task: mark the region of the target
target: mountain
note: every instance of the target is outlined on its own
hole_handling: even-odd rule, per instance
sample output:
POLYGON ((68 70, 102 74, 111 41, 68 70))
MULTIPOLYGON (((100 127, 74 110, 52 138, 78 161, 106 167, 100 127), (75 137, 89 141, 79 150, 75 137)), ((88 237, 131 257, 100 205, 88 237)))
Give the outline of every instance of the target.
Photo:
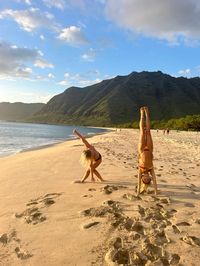
POLYGON ((149 106, 151 119, 154 120, 177 118, 187 115, 200 113, 200 78, 192 78, 188 79, 183 77, 176 78, 161 72, 144 72, 133 72, 126 76, 117 76, 113 79, 105 80, 97 84, 82 88, 74 87, 70 87, 62 93, 54 97, 37 113, 30 119, 36 122, 59 123, 100 126, 110 126, 122 124, 139 119, 139 108, 144 105, 149 106))
POLYGON ((28 104, 19 102, 11 103, 7 102, 4 102, 0 103, 0 120, 13 121, 21 121, 26 119, 42 109, 42 106, 43 108, 45 104, 41 103, 32 103, 28 104))

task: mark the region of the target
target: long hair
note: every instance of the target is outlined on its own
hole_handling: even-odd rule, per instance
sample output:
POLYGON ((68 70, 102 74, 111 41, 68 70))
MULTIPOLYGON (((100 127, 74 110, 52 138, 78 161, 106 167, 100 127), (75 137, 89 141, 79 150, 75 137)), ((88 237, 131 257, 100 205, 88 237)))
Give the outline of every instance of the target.
POLYGON ((81 155, 80 159, 80 163, 83 165, 81 166, 88 167, 89 164, 91 160, 92 154, 91 150, 87 149, 88 150, 84 150, 81 155))

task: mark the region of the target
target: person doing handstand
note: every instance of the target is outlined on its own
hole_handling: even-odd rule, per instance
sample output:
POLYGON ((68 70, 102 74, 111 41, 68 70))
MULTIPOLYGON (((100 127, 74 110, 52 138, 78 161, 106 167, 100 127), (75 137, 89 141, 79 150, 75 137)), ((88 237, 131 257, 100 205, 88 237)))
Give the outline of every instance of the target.
POLYGON ((80 162, 81 160, 82 165, 87 167, 87 169, 82 179, 81 180, 82 184, 89 176, 91 172, 91 180, 94 181, 95 181, 94 177, 94 173, 101 181, 104 181, 100 174, 96 169, 101 163, 102 161, 102 157, 100 153, 90 144, 89 143, 75 128, 72 132, 80 138, 85 145, 86 149, 82 152, 80 162))
POLYGON ((137 195, 139 195, 142 191, 141 192, 141 188, 142 182, 144 186, 150 184, 151 180, 153 181, 154 189, 156 195, 157 193, 157 187, 156 178, 153 165, 153 144, 150 129, 150 125, 149 112, 147 107, 141 107, 140 110, 140 120, 139 124, 140 130, 140 135, 138 147, 139 157, 139 167, 138 178, 137 195), (146 120, 145 122, 145 118, 146 116, 146 120))

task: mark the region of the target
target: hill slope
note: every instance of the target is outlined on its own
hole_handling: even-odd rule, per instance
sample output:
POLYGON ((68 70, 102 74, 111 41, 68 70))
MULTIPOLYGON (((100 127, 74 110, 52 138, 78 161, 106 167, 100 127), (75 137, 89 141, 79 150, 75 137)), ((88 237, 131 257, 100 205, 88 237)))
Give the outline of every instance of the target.
POLYGON ((142 73, 133 72, 126 76, 118 76, 112 79, 103 81, 97 84, 83 88, 71 87, 60 94, 54 97, 36 114, 32 117, 31 121, 56 123, 79 124, 86 125, 107 126, 121 124, 129 122, 138 119, 139 115, 138 111, 141 106, 146 105, 150 107, 151 113, 151 119, 156 120, 176 118, 191 114, 200 114, 200 78, 193 78, 189 79, 181 77, 176 79, 159 71, 157 72, 140 72, 142 73))
POLYGON ((31 116, 35 113, 41 110, 44 105, 46 104, 40 103, 32 103, 28 104, 19 102, 13 103, 4 102, 0 103, 0 120, 15 121, 17 121, 24 120, 31 116))

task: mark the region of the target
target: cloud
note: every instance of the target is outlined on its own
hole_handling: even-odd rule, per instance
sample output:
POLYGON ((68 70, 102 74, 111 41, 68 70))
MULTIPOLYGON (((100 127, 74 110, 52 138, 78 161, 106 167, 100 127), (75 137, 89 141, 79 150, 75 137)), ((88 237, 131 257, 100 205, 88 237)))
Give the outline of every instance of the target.
POLYGON ((40 38, 42 41, 46 39, 45 38, 44 35, 40 35, 40 38))
POLYGON ((59 82, 58 84, 62 86, 69 86, 67 87, 74 86, 84 87, 86 86, 93 85, 93 84, 101 82, 101 79, 98 77, 94 77, 98 75, 99 75, 99 71, 97 70, 93 71, 90 71, 84 74, 75 74, 65 73, 64 75, 64 79, 59 82), (94 73, 93 74, 93 75, 90 74, 94 73))
MULTIPOLYGON (((45 5, 49 8, 56 8, 62 10, 66 9, 67 8, 77 8, 83 10, 85 10, 87 4, 85 0, 58 0, 54 1, 50 0, 42 0, 45 5)), ((92 4, 91 2, 90 5, 92 4)))
POLYGON ((24 68, 19 67, 16 71, 16 77, 27 78, 29 78, 30 77, 32 73, 32 69, 28 67, 24 67, 24 68))
POLYGON ((39 58, 35 61, 34 66, 44 69, 47 68, 54 68, 54 65, 53 64, 48 62, 45 60, 41 58, 39 58))
POLYGON ((191 74, 191 70, 189 69, 186 69, 184 70, 177 71, 179 72, 177 73, 183 76, 187 76, 191 74))
POLYGON ((54 74, 50 73, 48 75, 49 80, 50 79, 51 79, 55 78, 54 74))
POLYGON ((43 0, 43 2, 47 7, 52 8, 57 8, 63 10, 65 8, 66 4, 64 0, 58 0, 54 1, 50 0, 43 0))
POLYGON ((94 61, 96 57, 96 51, 92 48, 90 48, 87 53, 82 54, 81 57, 84 61, 93 62, 94 62, 94 61))
POLYGON ((54 16, 51 14, 47 12, 42 12, 37 8, 29 8, 31 9, 23 10, 17 10, 7 9, 0 12, 0 19, 6 18, 10 18, 14 20, 22 29, 28 32, 32 32, 38 28, 50 28, 56 31, 58 30, 59 26, 55 21, 54 23, 54 16))
POLYGON ((26 64, 34 64, 34 63, 41 68, 43 65, 43 69, 45 67, 53 67, 53 65, 44 60, 41 56, 41 51, 35 49, 21 48, 6 42, 0 42, 0 79, 16 78, 14 77, 28 78, 32 77, 33 73, 31 67, 26 64))
POLYGON ((169 1, 151 0, 148 1, 144 0, 118 0, 117 2, 114 0, 106 0, 105 3, 105 11, 107 18, 117 24, 121 27, 128 29, 136 33, 144 35, 144 36, 167 40, 170 44, 178 44, 185 39, 188 41, 190 39, 200 39, 200 3, 196 0, 167 0, 169 1))
POLYGON ((57 38, 61 40, 70 45, 75 46, 83 45, 88 43, 88 41, 84 34, 81 32, 81 28, 74 26, 70 26, 70 27, 62 29, 62 30, 58 37, 57 38))
POLYGON ((31 0, 15 0, 20 3, 24 3, 28 5, 29 5, 33 4, 31 2, 31 0))

